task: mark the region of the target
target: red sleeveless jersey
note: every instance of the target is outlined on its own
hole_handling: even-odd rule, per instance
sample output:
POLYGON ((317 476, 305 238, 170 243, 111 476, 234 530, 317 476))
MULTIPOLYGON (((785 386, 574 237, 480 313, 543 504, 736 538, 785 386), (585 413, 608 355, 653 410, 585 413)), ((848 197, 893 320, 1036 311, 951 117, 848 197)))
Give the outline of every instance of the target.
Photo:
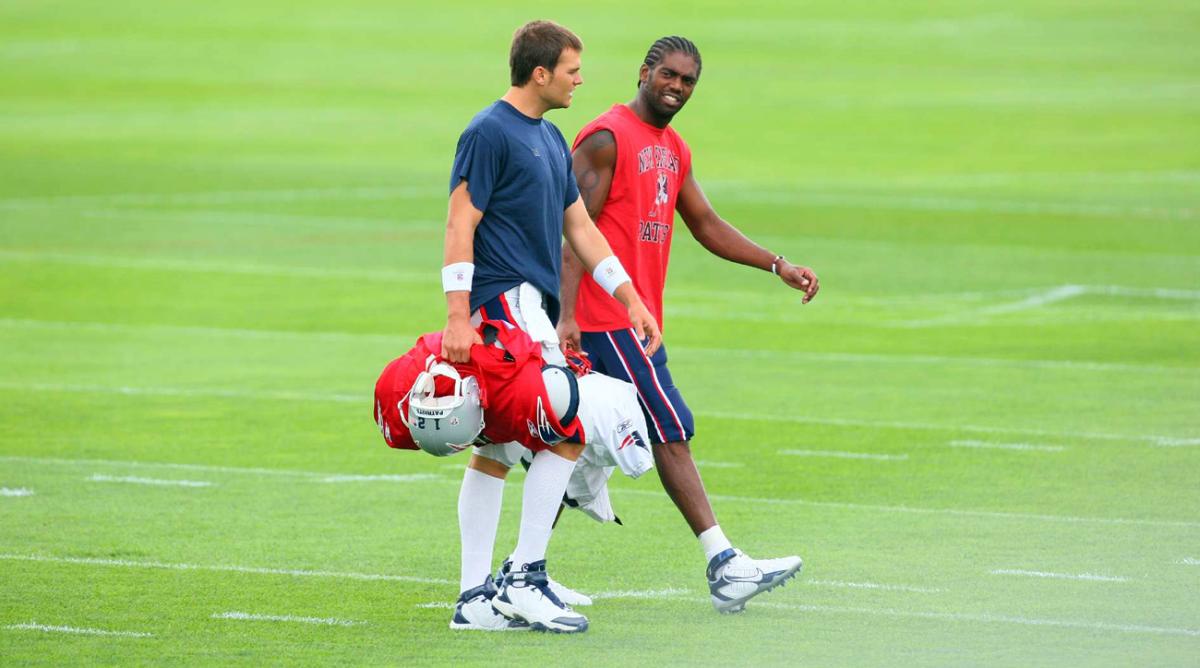
MULTIPOLYGON (((540 346, 524 332, 501 321, 484 321, 478 329, 482 336, 486 327, 496 328, 496 343, 492 345, 472 345, 470 362, 452 365, 464 376, 475 376, 480 383, 485 419, 481 442, 502 443, 517 441, 531 450, 540 451, 577 433, 583 436, 578 418, 563 426, 552 411, 541 372, 544 363, 540 346)), ((389 447, 400 449, 418 449, 404 423, 401 411, 407 411, 407 396, 418 375, 425 370, 428 357, 440 353, 442 332, 424 334, 409 351, 386 366, 376 384, 374 417, 389 447)), ((438 396, 451 391, 452 381, 439 378, 438 396)))
MULTIPOLYGON (((612 183, 597 224, 629 275, 640 298, 656 318, 661 329, 663 325, 663 298, 677 197, 691 164, 690 150, 676 131, 670 127, 660 129, 644 122, 624 104, 617 104, 583 128, 575 140, 574 148, 596 131, 609 130, 615 138, 617 155, 612 183)), ((585 331, 604 331, 630 327, 627 310, 585 273, 579 287, 575 315, 580 328, 585 331)))

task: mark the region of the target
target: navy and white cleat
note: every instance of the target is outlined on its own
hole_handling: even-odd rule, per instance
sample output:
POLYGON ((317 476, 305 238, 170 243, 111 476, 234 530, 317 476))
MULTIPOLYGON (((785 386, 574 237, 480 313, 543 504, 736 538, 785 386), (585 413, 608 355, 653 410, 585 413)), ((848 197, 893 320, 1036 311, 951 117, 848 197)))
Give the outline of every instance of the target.
POLYGON ((802 567, 802 560, 796 556, 766 560, 755 560, 736 549, 727 549, 713 557, 707 568, 707 576, 712 602, 717 611, 723 614, 742 612, 745 608, 746 602, 755 596, 779 586, 799 572, 802 567))
MULTIPOLYGON (((566 605, 574 607, 579 606, 590 606, 594 603, 589 596, 574 590, 558 582, 551 577, 547 575, 550 590, 554 593, 557 598, 566 605)), ((505 559, 495 576, 496 582, 503 582, 504 577, 511 571, 511 560, 505 559)))
POLYGON ((490 575, 483 584, 463 592, 455 604, 455 611, 449 626, 453 630, 506 631, 526 631, 530 629, 528 624, 507 618, 497 612, 492 605, 492 601, 498 591, 490 575))
POLYGON ((560 633, 572 633, 583 632, 588 629, 588 621, 586 617, 574 611, 555 596, 549 587, 545 559, 525 565, 523 570, 510 570, 492 603, 496 610, 506 617, 528 623, 533 630, 560 633))

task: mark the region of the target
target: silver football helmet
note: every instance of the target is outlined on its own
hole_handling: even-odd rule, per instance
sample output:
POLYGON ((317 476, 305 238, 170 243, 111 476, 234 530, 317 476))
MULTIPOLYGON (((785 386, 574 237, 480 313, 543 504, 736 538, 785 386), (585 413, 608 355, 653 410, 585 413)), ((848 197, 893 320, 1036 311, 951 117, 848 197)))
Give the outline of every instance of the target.
POLYGON ((400 414, 419 448, 435 456, 446 456, 460 452, 471 446, 484 428, 484 414, 481 402, 481 394, 478 380, 471 376, 463 377, 452 365, 435 360, 431 357, 427 362, 427 368, 417 378, 407 396, 408 411, 401 410, 400 414), (436 379, 443 376, 454 381, 452 393, 442 396, 436 396, 436 379))

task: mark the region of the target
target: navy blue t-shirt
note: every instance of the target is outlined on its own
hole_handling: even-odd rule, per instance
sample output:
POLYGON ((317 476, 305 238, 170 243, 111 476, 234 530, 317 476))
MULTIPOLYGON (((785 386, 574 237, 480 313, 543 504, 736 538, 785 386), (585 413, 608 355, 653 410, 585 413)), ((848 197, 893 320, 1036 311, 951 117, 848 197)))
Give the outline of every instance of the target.
POLYGON ((484 214, 474 236, 474 275, 470 298, 471 310, 524 282, 530 282, 547 296, 546 310, 553 323, 558 321, 563 211, 578 199, 579 193, 572 167, 571 152, 561 132, 549 120, 528 118, 504 100, 498 100, 475 116, 459 138, 450 181, 451 193, 465 179, 472 204, 484 214))

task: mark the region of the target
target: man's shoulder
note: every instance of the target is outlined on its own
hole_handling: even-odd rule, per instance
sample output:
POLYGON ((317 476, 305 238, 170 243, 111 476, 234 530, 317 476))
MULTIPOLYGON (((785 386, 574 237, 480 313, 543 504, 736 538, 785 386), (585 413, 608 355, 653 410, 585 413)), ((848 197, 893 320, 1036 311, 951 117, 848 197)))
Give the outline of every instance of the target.
POLYGON ((474 115, 462 133, 462 138, 480 136, 489 140, 493 140, 509 132, 511 126, 503 109, 499 109, 499 102, 495 102, 474 115))
POLYGON ((598 135, 603 137, 611 143, 615 139, 615 135, 621 126, 618 116, 618 107, 623 106, 618 104, 603 112, 586 124, 577 134, 574 144, 575 149, 585 140, 598 135))

